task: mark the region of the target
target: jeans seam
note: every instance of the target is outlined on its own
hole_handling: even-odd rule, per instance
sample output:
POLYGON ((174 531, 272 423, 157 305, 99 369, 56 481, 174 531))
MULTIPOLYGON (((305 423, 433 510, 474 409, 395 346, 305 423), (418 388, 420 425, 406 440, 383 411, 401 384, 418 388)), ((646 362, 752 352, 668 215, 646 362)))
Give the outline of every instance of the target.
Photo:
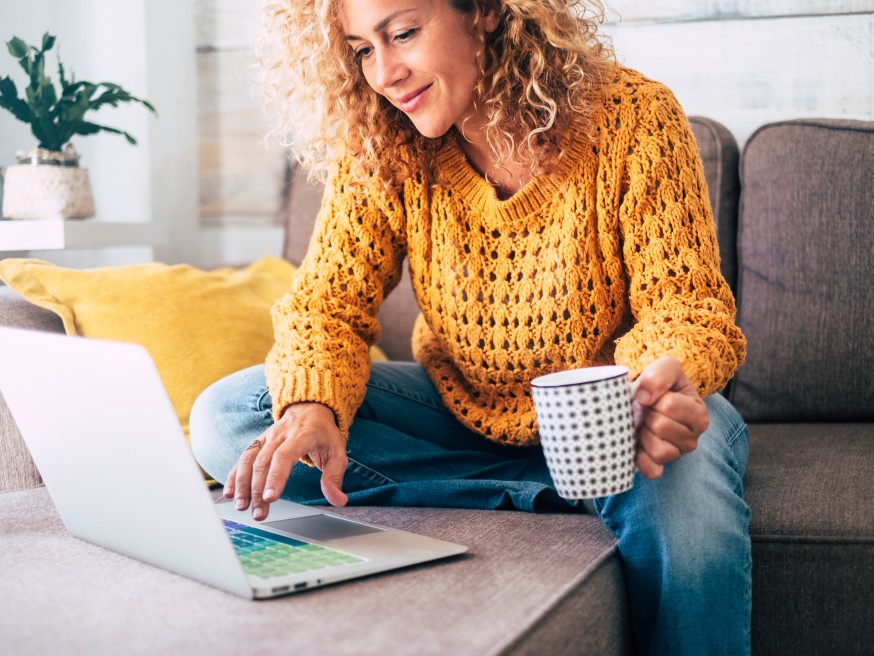
POLYGON ((748 426, 745 422, 741 421, 736 430, 732 433, 730 437, 726 442, 729 447, 732 447, 734 443, 743 431, 748 430, 748 426))
POLYGON ((349 457, 348 460, 348 465, 364 471, 361 472, 370 478, 379 479, 383 485, 397 483, 395 480, 377 471, 353 458, 349 457))
POLYGON ((270 398, 269 390, 265 388, 266 389, 261 390, 256 398, 254 403, 254 407, 257 411, 261 412, 266 411, 272 411, 272 398, 271 401, 271 408, 264 407, 263 402, 265 398, 270 398))

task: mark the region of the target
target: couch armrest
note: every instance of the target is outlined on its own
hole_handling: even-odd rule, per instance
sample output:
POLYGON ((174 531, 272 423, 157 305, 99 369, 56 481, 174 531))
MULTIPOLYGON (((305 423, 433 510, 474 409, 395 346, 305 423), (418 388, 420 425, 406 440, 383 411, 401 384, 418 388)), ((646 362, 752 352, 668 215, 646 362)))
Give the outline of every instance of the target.
MULTIPOLYGON (((41 485, 41 479, 4 400, 0 393, 0 492, 31 488, 41 485)), ((29 303, 18 294, 8 287, 0 285, 0 325, 5 326, 59 332, 64 333, 63 325, 59 317, 53 313, 29 303)))

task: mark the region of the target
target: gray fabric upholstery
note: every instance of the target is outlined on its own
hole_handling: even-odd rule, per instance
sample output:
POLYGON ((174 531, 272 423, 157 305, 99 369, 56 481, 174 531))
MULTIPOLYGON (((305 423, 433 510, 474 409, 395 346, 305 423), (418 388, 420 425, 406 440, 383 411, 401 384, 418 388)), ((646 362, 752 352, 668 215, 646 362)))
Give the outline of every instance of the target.
POLYGON ((27 301, 15 291, 9 287, 0 283, 0 326, 14 327, 64 333, 63 324, 59 316, 52 312, 34 305, 27 301))
POLYGON ((748 339, 747 361, 735 377, 730 399, 749 421, 874 421, 874 332, 871 319, 874 296, 871 267, 874 250, 874 122, 823 120, 790 121, 768 125, 757 131, 745 146, 741 170, 742 194, 739 223, 739 324, 748 339))
MULTIPOLYGON (((0 492, 29 488, 42 484, 39 474, 31 459, 13 419, 3 398, 0 393, 0 492)), ((59 317, 53 313, 29 303, 9 287, 0 284, 0 326, 15 327, 60 332, 64 332, 63 325, 59 317)))
POLYGON ((739 189, 739 148, 733 135, 725 126, 715 120, 704 117, 690 116, 689 121, 699 147, 707 183, 709 198, 717 228, 717 234, 721 258, 721 271, 732 290, 736 292, 737 262, 736 237, 739 189))
POLYGON ((874 643, 874 476, 874 424, 804 424, 764 424, 751 426, 750 462, 745 482, 746 498, 753 512, 750 534, 753 541, 753 654, 842 654, 871 654, 874 643))
MULTIPOLYGON (((758 540, 817 542, 868 542, 874 547, 874 429, 874 424, 827 423, 800 423, 796 424, 755 424, 751 426, 751 445, 749 465, 745 481, 746 499, 754 512, 750 532, 758 540)), ((874 577, 871 582, 874 593, 874 577)))
MULTIPOLYGON (((306 253, 324 190, 321 184, 308 182, 306 173, 295 167, 290 172, 290 181, 286 203, 286 239, 283 253, 285 258, 296 264, 300 263, 306 253)), ((412 353, 410 339, 414 322, 420 312, 413 292, 408 269, 405 264, 402 280, 385 300, 378 315, 382 331, 378 345, 391 360, 412 360, 412 353)))
POLYGON ((158 654, 328 654, 332 656, 375 654, 415 654, 628 654, 627 606, 612 535, 597 518, 579 515, 552 515, 415 508, 345 508, 341 514, 462 542, 471 547, 470 554, 448 562, 420 566, 256 604, 108 552, 70 537, 63 528, 44 488, 0 495, 0 562, 4 592, 0 597, 0 630, 4 652, 17 655, 141 653, 158 654))

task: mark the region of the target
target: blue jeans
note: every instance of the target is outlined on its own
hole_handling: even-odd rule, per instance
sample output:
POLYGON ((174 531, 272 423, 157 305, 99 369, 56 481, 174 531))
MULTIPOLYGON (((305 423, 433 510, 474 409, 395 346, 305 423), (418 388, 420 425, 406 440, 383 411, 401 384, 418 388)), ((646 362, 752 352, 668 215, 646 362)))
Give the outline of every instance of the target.
MULTIPOLYGON (((365 398, 351 426, 347 448, 349 464, 342 486, 352 505, 428 506, 539 511, 596 512, 617 537, 632 611, 632 622, 640 654, 748 654, 751 600, 751 552, 748 530, 750 512, 744 501, 742 481, 747 459, 747 429, 739 415, 721 395, 707 398, 711 427, 700 437, 697 450, 666 466, 663 477, 651 482, 638 474, 633 488, 625 493, 593 500, 593 506, 566 500, 556 494, 540 447, 510 447, 491 442, 461 425, 443 404, 423 369, 415 363, 374 363, 365 398)), ((225 378, 204 391, 191 412, 191 443, 196 458, 207 473, 223 483, 244 448, 272 424, 271 401, 261 364, 225 378)), ((326 504, 320 488, 320 471, 300 463, 295 466, 282 497, 301 503, 326 504)))

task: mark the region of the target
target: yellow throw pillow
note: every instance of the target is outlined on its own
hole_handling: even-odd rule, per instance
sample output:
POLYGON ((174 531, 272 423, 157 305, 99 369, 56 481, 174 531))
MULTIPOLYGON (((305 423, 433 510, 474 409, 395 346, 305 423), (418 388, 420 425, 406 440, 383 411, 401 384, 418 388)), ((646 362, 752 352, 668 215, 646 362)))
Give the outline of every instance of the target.
MULTIPOLYGON (((229 268, 205 271, 186 265, 149 264, 79 270, 68 269, 35 259, 7 259, 0 261, 0 278, 29 301, 61 316, 67 334, 136 343, 145 347, 153 357, 178 417, 187 436, 190 410, 198 395, 213 382, 240 369, 263 362, 274 340, 270 309, 275 300, 287 291, 295 266, 280 258, 264 257, 245 269, 237 270, 229 268)), ((374 360, 387 358, 375 347, 370 353, 374 360)))

